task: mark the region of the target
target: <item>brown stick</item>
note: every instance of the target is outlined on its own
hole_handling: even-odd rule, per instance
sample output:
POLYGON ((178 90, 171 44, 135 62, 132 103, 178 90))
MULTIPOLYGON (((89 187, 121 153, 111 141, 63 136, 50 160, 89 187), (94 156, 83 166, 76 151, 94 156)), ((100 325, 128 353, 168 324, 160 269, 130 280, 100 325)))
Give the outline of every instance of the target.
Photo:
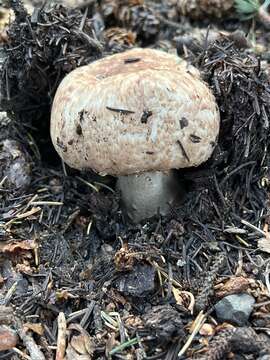
POLYGON ((27 334, 27 333, 23 327, 23 326, 22 322, 18 319, 16 319, 16 324, 17 332, 19 336, 23 342, 30 355, 31 360, 46 360, 44 355, 41 351, 36 343, 30 334, 27 334))

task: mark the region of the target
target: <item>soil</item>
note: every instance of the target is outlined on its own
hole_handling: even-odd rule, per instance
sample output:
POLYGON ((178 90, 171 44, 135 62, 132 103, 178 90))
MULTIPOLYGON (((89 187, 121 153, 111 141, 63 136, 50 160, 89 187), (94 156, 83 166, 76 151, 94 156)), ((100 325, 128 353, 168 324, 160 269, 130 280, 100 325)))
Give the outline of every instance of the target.
POLYGON ((270 88, 269 73, 270 49, 269 44, 270 32, 256 19, 241 21, 234 9, 213 18, 204 11, 195 20, 180 11, 178 1, 108 0, 78 2, 69 9, 66 4, 40 3, 36 0, 34 12, 30 16, 20 1, 12 0, 2 9, 14 8, 15 18, 0 34, 1 119, 0 129, 0 359, 96 359, 239 359, 270 359, 270 273, 269 144, 270 88), (79 172, 62 163, 54 149, 49 136, 50 109, 54 94, 62 78, 74 68, 135 46, 157 48, 176 53, 198 68, 215 95, 221 115, 221 131, 212 157, 200 167, 178 172, 179 182, 187 194, 181 205, 172 207, 168 216, 154 218, 136 225, 129 223, 122 214, 120 198, 113 178, 104 178, 89 172, 79 172), (240 293, 249 293, 256 301, 248 322, 241 328, 232 321, 223 323, 217 317, 213 306, 225 296, 240 293))

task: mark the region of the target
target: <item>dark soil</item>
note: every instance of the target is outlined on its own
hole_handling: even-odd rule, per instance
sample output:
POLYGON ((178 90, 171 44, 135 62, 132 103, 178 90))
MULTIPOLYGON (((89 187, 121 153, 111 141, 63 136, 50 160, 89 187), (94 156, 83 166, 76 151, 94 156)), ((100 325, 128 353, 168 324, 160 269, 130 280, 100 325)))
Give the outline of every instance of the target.
POLYGON ((115 1, 91 1, 72 10, 62 5, 37 4, 31 17, 19 1, 10 0, 17 17, 7 31, 8 39, 0 49, 4 63, 1 68, 1 111, 0 136, 0 287, 0 325, 16 332, 15 344, 0 353, 0 359, 160 359, 171 360, 180 358, 229 359, 270 359, 270 273, 269 262, 270 244, 268 228, 270 223, 269 196, 270 94, 268 41, 270 34, 262 25, 239 21, 234 11, 226 18, 191 21, 179 14, 175 1, 115 1), (201 167, 179 172, 180 181, 184 183, 187 193, 181 206, 172 208, 168 217, 158 217, 138 225, 128 223, 122 214, 114 179, 76 171, 62 164, 51 144, 49 133, 50 108, 54 94, 62 78, 73 69, 112 53, 123 51, 134 46, 161 48, 166 51, 175 51, 199 69, 215 95, 221 113, 221 132, 211 159, 201 167), (238 327, 231 323, 219 323, 213 307, 225 295, 247 292, 257 300, 246 327, 238 327), (12 184, 9 175, 15 169, 19 172, 12 184), (7 140, 14 148, 7 150, 7 140))

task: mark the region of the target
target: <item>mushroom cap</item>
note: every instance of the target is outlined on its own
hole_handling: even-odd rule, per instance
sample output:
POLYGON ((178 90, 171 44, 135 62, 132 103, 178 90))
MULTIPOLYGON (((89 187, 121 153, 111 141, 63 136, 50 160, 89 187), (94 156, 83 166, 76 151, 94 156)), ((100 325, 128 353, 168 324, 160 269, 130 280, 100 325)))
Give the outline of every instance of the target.
POLYGON ((69 166, 79 169, 91 169, 102 175, 125 175, 149 171, 164 171, 200 165, 211 156, 218 136, 220 120, 217 106, 213 95, 208 87, 199 77, 198 71, 177 56, 157 50, 136 48, 122 53, 113 55, 76 69, 67 75, 59 85, 53 103, 51 115, 51 137, 58 154, 69 166))

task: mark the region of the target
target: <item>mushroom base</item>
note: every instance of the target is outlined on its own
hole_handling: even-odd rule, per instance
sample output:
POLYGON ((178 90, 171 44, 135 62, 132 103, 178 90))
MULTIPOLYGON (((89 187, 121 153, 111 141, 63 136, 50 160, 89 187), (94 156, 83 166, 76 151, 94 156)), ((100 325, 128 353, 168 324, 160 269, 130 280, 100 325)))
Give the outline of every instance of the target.
POLYGON ((164 172, 146 172, 144 173, 118 177, 117 185, 121 192, 122 201, 125 213, 132 222, 137 223, 145 219, 148 219, 158 214, 163 215, 167 214, 174 199, 173 182, 173 177, 172 172, 162 173, 164 172))

